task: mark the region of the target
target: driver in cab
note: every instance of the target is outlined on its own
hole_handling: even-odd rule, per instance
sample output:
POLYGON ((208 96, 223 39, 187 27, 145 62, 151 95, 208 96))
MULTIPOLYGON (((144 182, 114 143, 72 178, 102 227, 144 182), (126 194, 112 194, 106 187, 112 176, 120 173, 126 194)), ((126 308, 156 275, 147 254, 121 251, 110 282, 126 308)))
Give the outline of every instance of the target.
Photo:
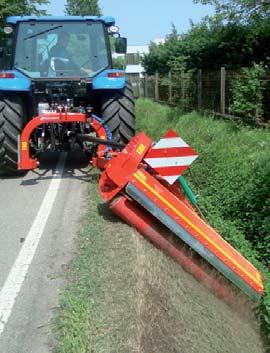
POLYGON ((49 58, 50 64, 49 73, 48 71, 49 76, 55 76, 62 75, 66 76, 69 73, 75 69, 74 64, 72 63, 70 55, 67 49, 70 37, 68 33, 64 32, 62 32, 58 34, 57 42, 56 45, 52 47, 49 53, 49 58))
POLYGON ((89 72, 84 69, 85 68, 80 68, 76 65, 72 59, 72 57, 67 48, 70 40, 70 34, 66 32, 59 32, 56 45, 52 47, 49 53, 50 66, 49 75, 63 76, 76 75, 80 76, 81 75, 88 75, 89 72))
POLYGON ((51 58, 54 57, 60 58, 69 59, 69 54, 67 48, 69 40, 69 34, 65 32, 61 33, 59 33, 56 45, 53 47, 51 49, 49 54, 51 58))

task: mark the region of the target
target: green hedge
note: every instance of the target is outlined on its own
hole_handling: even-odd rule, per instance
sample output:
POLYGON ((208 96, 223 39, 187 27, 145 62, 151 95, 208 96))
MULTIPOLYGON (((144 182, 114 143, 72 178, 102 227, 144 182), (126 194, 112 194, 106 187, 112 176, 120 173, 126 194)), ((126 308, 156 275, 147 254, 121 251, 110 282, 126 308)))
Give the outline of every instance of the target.
POLYGON ((170 128, 174 129, 182 136, 184 140, 197 150, 199 157, 191 167, 192 179, 188 171, 185 173, 195 193, 199 194, 199 204, 212 226, 219 230, 222 235, 247 258, 262 271, 266 279, 266 292, 261 304, 259 313, 262 330, 269 343, 270 337, 270 206, 270 131, 245 127, 238 127, 231 123, 218 120, 195 113, 184 114, 178 109, 160 105, 149 100, 137 100, 137 125, 139 131, 143 130, 156 140, 170 128))

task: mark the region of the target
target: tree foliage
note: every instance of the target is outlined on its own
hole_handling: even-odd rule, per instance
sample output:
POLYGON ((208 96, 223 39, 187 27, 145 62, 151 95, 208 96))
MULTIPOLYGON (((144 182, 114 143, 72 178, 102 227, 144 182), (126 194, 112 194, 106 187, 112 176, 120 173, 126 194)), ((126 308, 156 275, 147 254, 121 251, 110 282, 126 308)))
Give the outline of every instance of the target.
POLYGON ((98 3, 98 0, 67 0, 66 10, 66 14, 70 15, 91 16, 100 16, 101 14, 101 10, 98 3))
POLYGON ((151 43, 149 55, 146 55, 143 60, 147 73, 151 74, 157 72, 163 74, 173 69, 171 64, 177 58, 185 63, 187 69, 199 68, 212 70, 224 66, 229 69, 238 69, 242 67, 251 67, 254 63, 263 63, 268 65, 270 60, 270 0, 194 0, 195 3, 210 4, 215 7, 216 14, 212 17, 206 17, 198 24, 191 23, 191 27, 189 32, 179 35, 173 25, 172 33, 168 35, 164 44, 158 44, 151 43))
POLYGON ((255 24, 231 23, 225 24, 215 18, 213 19, 207 19, 196 25, 192 24, 191 28, 187 33, 179 35, 173 26, 171 34, 168 35, 164 44, 159 44, 151 43, 149 54, 144 56, 143 63, 148 74, 152 74, 157 71, 161 74, 165 74, 171 71, 176 59, 184 63, 187 69, 199 68, 207 70, 214 70, 224 66, 229 69, 237 69, 252 66, 254 62, 259 63, 269 64, 270 58, 270 21, 265 20, 255 24))
POLYGON ((269 18, 270 14, 270 0, 194 0, 195 3, 210 4, 215 7, 216 15, 221 19, 231 22, 237 22, 244 23, 257 22, 263 19, 269 18))
POLYGON ((42 15, 46 14, 46 10, 41 10, 39 6, 49 3, 49 0, 0 0, 0 24, 1 28, 2 28, 5 21, 6 17, 13 15, 42 15))

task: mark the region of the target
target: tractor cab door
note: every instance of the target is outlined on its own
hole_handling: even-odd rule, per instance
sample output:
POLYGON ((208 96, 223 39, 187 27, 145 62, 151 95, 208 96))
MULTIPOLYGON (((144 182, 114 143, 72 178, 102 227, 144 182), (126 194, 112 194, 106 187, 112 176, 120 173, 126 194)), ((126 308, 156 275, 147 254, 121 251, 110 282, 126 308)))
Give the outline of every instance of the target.
POLYGON ((8 36, 10 37, 6 37, 2 38, 0 48, 0 70, 10 70, 11 68, 12 62, 11 62, 13 50, 13 36, 8 36))

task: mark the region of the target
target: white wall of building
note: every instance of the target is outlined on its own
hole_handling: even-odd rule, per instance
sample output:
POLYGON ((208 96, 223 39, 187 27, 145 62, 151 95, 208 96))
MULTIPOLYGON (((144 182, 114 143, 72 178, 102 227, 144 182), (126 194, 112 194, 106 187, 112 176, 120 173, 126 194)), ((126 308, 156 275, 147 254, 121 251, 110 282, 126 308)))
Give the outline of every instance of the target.
MULTIPOLYGON (((127 50, 127 54, 139 54, 141 57, 144 53, 145 54, 149 53, 149 46, 147 45, 139 46, 128 46, 127 50)), ((131 65, 133 64, 128 64, 126 67, 126 73, 129 74, 139 74, 140 77, 143 77, 144 71, 144 69, 140 62, 139 64, 131 65)))
MULTIPOLYGON (((149 46, 147 45, 135 45, 131 46, 128 46, 127 49, 127 55, 130 54, 139 54, 141 57, 144 53, 145 54, 149 53, 149 46)), ((126 67, 126 73, 129 74, 137 74, 141 77, 143 77, 144 71, 144 70, 143 66, 139 63, 140 64, 131 65, 133 64, 127 64, 126 67)), ((125 55, 121 54, 114 53, 113 56, 115 58, 124 56, 125 55)))
MULTIPOLYGON (((130 54, 138 54, 141 56, 144 54, 148 54, 149 52, 149 45, 133 45, 131 46, 127 46, 127 55, 130 54)), ((143 77, 145 71, 141 63, 138 63, 134 64, 127 64, 126 67, 126 73, 129 74, 137 74, 141 77, 143 77)), ((166 40, 162 38, 160 39, 155 39, 153 42, 157 44, 163 44, 166 40)), ((114 53, 113 56, 115 58, 124 56, 125 55, 121 54, 114 53)))

